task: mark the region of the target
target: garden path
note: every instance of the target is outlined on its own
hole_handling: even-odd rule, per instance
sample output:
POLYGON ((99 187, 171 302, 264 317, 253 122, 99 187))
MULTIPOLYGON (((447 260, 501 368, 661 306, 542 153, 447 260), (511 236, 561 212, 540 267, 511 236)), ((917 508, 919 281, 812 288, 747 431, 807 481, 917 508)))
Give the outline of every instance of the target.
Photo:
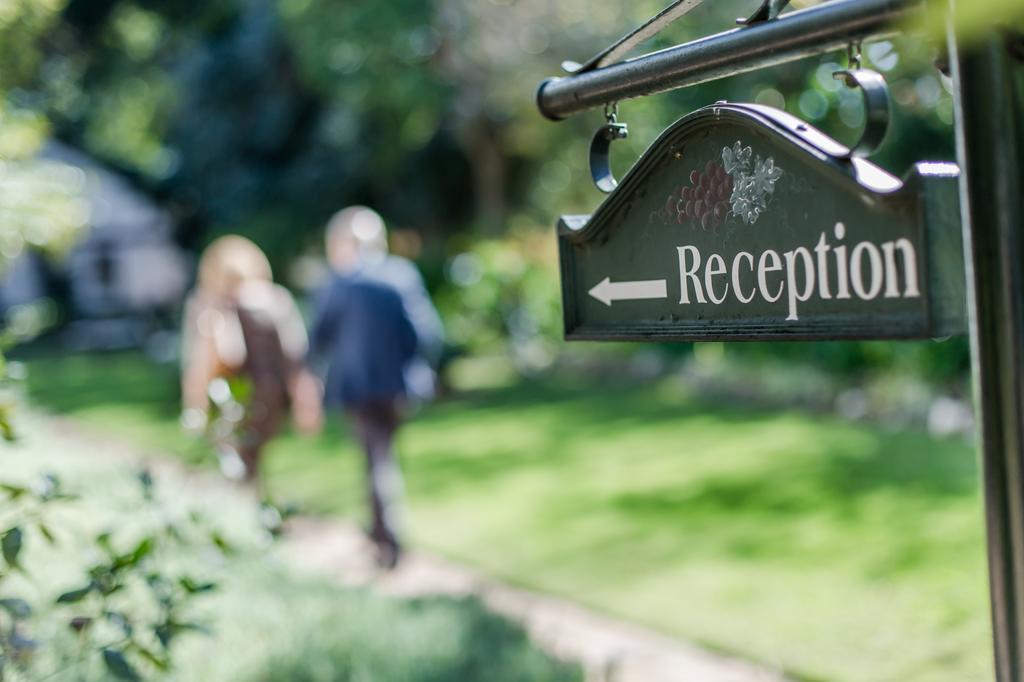
POLYGON ((410 552, 396 570, 382 573, 375 569, 367 542, 354 524, 330 519, 301 518, 293 521, 285 542, 293 548, 287 554, 301 558, 303 566, 349 585, 367 586, 380 592, 402 596, 422 596, 436 594, 477 596, 492 610, 520 623, 535 642, 555 656, 580 662, 591 682, 781 682, 786 679, 779 673, 699 648, 695 645, 657 633, 643 627, 594 612, 566 600, 517 588, 488 578, 471 569, 430 553, 417 550, 410 552))

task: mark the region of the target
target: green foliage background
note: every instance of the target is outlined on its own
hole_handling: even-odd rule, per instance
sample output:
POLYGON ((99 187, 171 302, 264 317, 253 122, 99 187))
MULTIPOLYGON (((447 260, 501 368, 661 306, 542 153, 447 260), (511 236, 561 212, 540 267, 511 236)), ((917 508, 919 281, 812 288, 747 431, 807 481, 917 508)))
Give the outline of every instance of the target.
MULTIPOLYGON (((587 178, 586 147, 601 113, 591 112, 557 124, 541 119, 534 106, 535 87, 565 59, 584 59, 661 8, 662 0, 595 4, 577 0, 398 0, 391 2, 308 0, 212 0, 199 4, 178 0, 7 0, 0 11, 0 157, 26 159, 48 134, 79 147, 124 173, 175 215, 180 243, 195 250, 227 231, 254 238, 280 267, 318 245, 325 218, 342 205, 361 201, 379 209, 393 227, 416 231, 423 245, 420 263, 468 347, 500 347, 527 328, 549 349, 559 338, 552 227, 559 213, 592 211, 602 199, 587 178), (483 263, 521 258, 544 267, 521 269, 522 278, 500 270, 484 273, 509 290, 501 302, 470 294, 450 278, 453 258, 480 250, 483 263), (496 251, 533 249, 503 258, 496 251)), ((783 107, 846 141, 855 137, 861 116, 859 94, 842 89, 830 75, 846 58, 835 54, 622 104, 621 115, 632 131, 614 159, 621 173, 672 120, 718 99, 747 100, 783 107)), ((932 65, 940 53, 944 3, 935 3, 921 27, 900 41, 865 46, 868 65, 886 72, 897 111, 889 140, 874 160, 900 175, 919 159, 953 158, 951 85, 932 65)), ((950 350, 900 350, 851 344, 809 353, 837 371, 875 366, 880 358, 912 356, 923 372, 939 365, 946 374, 960 375, 966 366, 965 343, 953 342, 950 350)), ((700 6, 643 49, 663 47, 730 27, 753 8, 751 0, 725 0, 700 6)), ((1021 16, 1020 3, 1004 0, 961 3, 958 21, 971 33, 982 16, 1010 22, 1021 16)), ((776 353, 776 348, 730 352, 776 353)), ((795 0, 796 9, 817 3, 795 0)))

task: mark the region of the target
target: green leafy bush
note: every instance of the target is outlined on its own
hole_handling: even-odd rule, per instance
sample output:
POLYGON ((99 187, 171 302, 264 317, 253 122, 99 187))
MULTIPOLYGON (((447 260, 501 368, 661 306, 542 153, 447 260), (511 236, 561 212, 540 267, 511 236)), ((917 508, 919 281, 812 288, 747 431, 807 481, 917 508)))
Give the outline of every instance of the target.
POLYGON ((28 414, 19 419, 20 440, 3 453, 8 484, 0 487, 4 503, 0 509, 0 662, 4 681, 89 682, 103 680, 373 680, 377 682, 426 682, 436 680, 530 680, 567 682, 582 679, 576 666, 555 661, 534 647, 519 627, 487 612, 475 599, 432 598, 415 600, 386 598, 365 590, 347 589, 296 572, 305 559, 293 545, 273 541, 280 519, 246 493, 165 467, 154 468, 160 475, 134 474, 135 460, 108 453, 108 446, 54 429, 53 423, 28 414))
POLYGON ((144 672, 168 671, 172 668, 171 644, 183 633, 204 631, 204 627, 190 619, 190 604, 195 598, 214 589, 215 583, 195 576, 196 566, 174 560, 202 549, 228 550, 219 531, 207 527, 196 512, 183 518, 169 514, 154 495, 152 477, 145 470, 138 474, 139 494, 130 523, 120 524, 114 516, 103 520, 113 529, 87 532, 75 520, 90 504, 65 491, 57 475, 45 474, 28 485, 4 483, 0 487, 7 499, 0 542, 5 568, 0 578, 0 677, 16 680, 55 676, 79 677, 102 665, 105 675, 124 680, 140 680, 144 672), (56 597, 38 581, 53 576, 55 585, 65 585, 56 597), (30 536, 44 544, 34 552, 23 551, 30 536), (64 569, 54 577, 47 565, 58 562, 64 569))

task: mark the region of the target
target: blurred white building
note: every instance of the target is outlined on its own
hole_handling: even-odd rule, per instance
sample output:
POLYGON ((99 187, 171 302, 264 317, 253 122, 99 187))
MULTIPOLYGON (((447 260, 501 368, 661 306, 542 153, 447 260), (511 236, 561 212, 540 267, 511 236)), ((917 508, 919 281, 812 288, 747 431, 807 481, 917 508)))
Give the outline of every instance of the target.
POLYGON ((0 286, 0 303, 6 308, 31 302, 43 297, 65 297, 70 318, 66 337, 72 345, 83 348, 123 347, 143 344, 152 330, 154 314, 175 311, 183 299, 190 279, 191 265, 187 256, 172 240, 172 221, 169 215, 123 178, 106 169, 83 153, 56 142, 48 142, 38 157, 80 168, 86 176, 84 198, 88 207, 88 226, 62 263, 49 265, 37 255, 26 251, 10 265, 0 286))

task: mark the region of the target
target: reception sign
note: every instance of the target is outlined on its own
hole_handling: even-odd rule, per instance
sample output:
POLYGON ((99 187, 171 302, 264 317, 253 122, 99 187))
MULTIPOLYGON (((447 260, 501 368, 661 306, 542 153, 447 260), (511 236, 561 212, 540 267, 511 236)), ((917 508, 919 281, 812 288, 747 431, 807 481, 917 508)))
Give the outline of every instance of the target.
POLYGON ((558 225, 566 338, 570 339, 681 340, 916 338, 947 336, 964 330, 964 286, 956 165, 944 163, 917 163, 904 182, 864 159, 850 157, 845 147, 795 117, 770 107, 720 103, 683 118, 662 134, 592 216, 564 216, 558 225))

